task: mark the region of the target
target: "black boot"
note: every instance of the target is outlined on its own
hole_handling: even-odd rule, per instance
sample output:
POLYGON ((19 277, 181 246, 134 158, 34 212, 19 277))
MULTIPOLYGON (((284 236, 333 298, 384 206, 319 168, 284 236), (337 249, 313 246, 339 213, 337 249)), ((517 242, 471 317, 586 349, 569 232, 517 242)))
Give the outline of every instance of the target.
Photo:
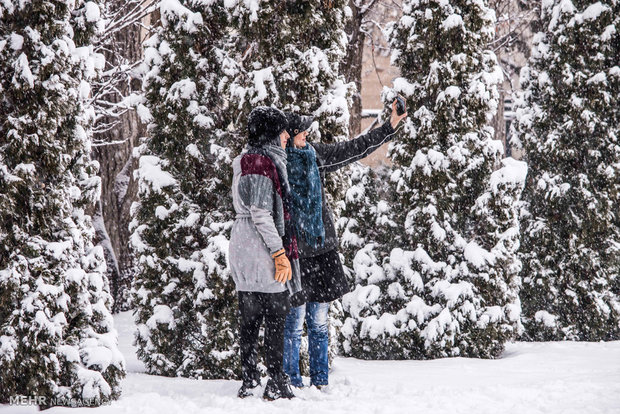
POLYGON ((269 378, 263 396, 264 399, 271 401, 281 398, 291 399, 295 397, 290 387, 290 384, 287 375, 282 375, 275 378, 269 378))
POLYGON ((253 391, 258 387, 259 383, 254 382, 248 383, 244 382, 238 391, 237 397, 241 398, 245 398, 253 395, 253 391))
POLYGON ((253 391, 260 385, 260 381, 259 381, 255 379, 251 379, 251 380, 242 382, 242 385, 238 391, 237 397, 241 398, 245 398, 253 395, 253 391))

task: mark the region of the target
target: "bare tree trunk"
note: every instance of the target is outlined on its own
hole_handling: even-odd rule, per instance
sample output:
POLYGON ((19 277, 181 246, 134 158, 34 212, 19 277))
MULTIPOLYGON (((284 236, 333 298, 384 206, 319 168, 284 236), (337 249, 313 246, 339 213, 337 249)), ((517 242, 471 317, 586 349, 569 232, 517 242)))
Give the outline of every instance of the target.
POLYGON ((142 127, 137 120, 134 112, 126 114, 120 128, 108 133, 128 138, 123 144, 99 146, 94 148, 93 155, 101 163, 100 171, 102 182, 102 193, 99 208, 99 212, 95 214, 95 219, 100 219, 96 224, 98 243, 103 246, 108 266, 108 276, 114 301, 113 312, 117 312, 128 309, 128 292, 134 272, 133 254, 128 243, 130 235, 128 230, 130 217, 129 210, 137 195, 137 185, 132 173, 135 166, 135 161, 132 155, 133 148, 142 131, 142 127))
MULTIPOLYGON (((113 313, 129 309, 129 290, 134 272, 134 259, 129 243, 129 226, 130 216, 129 211, 132 203, 136 200, 137 184, 133 177, 136 161, 132 155, 133 149, 138 143, 140 137, 146 134, 145 126, 140 122, 135 111, 128 111, 121 115, 119 119, 104 119, 103 123, 115 124, 112 129, 96 134, 93 149, 93 156, 100 164, 100 174, 102 181, 102 192, 101 199, 94 216, 94 220, 97 233, 97 241, 104 249, 108 270, 111 292, 114 300, 113 313)), ((142 56, 142 29, 137 25, 128 25, 125 29, 115 34, 110 41, 110 47, 104 52, 108 69, 139 61, 142 56)), ((118 87, 119 93, 105 97, 108 102, 119 102, 132 91, 140 89, 140 79, 132 79, 130 74, 129 80, 122 82, 118 87)), ((113 8, 123 6, 123 0, 114 0, 113 8)))
POLYGON ((504 111, 504 104, 506 96, 506 89, 499 87, 499 103, 497 111, 492 121, 492 125, 494 128, 495 136, 493 137, 497 140, 501 140, 504 145, 505 153, 507 152, 506 131, 506 125, 504 111))
POLYGON ((356 5, 354 0, 349 0, 349 5, 352 11, 352 16, 347 25, 345 30, 349 38, 349 43, 345 60, 341 66, 343 74, 347 82, 354 82, 356 86, 356 92, 353 97, 353 105, 350 112, 350 119, 349 128, 351 137, 358 135, 361 131, 361 127, 362 101, 361 97, 362 83, 362 63, 364 44, 366 36, 362 29, 364 14, 360 13, 360 9, 356 5))
POLYGON ((508 136, 507 124, 511 121, 512 112, 506 112, 504 107, 507 97, 509 100, 518 87, 518 78, 520 69, 526 64, 529 57, 531 45, 532 29, 536 21, 535 2, 525 2, 517 0, 489 0, 489 6, 495 10, 497 18, 496 29, 497 36, 489 46, 496 54, 505 76, 505 80, 500 90, 500 98, 498 110, 491 123, 495 129, 495 139, 501 140, 504 144, 506 156, 514 155, 507 140, 508 136))

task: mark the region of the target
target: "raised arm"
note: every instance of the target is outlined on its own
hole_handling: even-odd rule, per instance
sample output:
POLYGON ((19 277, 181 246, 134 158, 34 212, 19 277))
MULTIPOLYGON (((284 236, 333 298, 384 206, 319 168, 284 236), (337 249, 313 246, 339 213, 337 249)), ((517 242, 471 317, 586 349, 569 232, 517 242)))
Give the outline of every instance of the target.
POLYGON ((398 115, 396 109, 396 99, 392 104, 392 113, 389 121, 385 122, 382 126, 348 141, 331 144, 324 144, 318 143, 312 144, 318 155, 324 161, 321 167, 327 172, 333 172, 351 163, 359 160, 369 155, 383 144, 393 138, 396 127, 401 120, 407 116, 407 112, 398 115))
POLYGON ((389 122, 385 122, 382 126, 371 131, 352 140, 330 144, 314 143, 312 144, 318 155, 323 161, 323 168, 328 172, 332 172, 349 164, 359 160, 369 155, 383 144, 392 138, 395 131, 389 122))

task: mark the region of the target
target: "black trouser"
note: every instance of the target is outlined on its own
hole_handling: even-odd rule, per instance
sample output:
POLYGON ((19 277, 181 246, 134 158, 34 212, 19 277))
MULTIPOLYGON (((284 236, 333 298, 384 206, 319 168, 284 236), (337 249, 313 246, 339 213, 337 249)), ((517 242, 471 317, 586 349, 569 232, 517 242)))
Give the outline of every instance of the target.
POLYGON ((265 361, 269 376, 278 381, 283 376, 283 350, 285 321, 289 308, 289 292, 275 293, 246 292, 238 291, 240 315, 240 344, 242 368, 242 378, 245 384, 261 378, 257 369, 257 351, 259 330, 264 317, 265 320, 264 350, 265 361))

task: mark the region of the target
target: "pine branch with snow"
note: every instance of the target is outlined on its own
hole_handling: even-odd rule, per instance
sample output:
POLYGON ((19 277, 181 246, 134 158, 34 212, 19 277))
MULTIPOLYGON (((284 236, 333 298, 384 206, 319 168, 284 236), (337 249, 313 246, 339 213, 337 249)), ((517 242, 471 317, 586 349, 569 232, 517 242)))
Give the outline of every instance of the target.
MULTIPOLYGON (((236 55, 235 60, 240 63, 239 72, 227 79, 232 110, 236 111, 238 116, 235 125, 240 136, 234 152, 238 152, 245 139, 247 117, 252 108, 260 105, 275 106, 282 110, 313 115, 318 123, 312 127, 308 140, 329 143, 348 139, 349 110, 354 84, 346 82, 339 69, 339 65, 346 55, 347 39, 344 29, 346 1, 337 0, 328 2, 288 2, 272 1, 232 2, 229 12, 234 16, 235 38, 231 43, 236 55)), ((327 194, 330 202, 342 199, 347 183, 346 176, 342 171, 327 175, 327 194)))

